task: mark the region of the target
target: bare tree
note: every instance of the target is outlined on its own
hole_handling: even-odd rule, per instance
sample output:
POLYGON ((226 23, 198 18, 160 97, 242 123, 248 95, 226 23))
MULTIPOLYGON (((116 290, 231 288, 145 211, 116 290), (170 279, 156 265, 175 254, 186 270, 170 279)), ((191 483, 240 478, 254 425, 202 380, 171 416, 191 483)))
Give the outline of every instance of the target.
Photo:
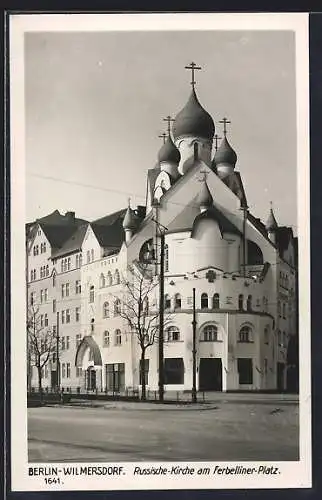
POLYGON ((49 327, 44 325, 44 322, 41 314, 39 314, 39 306, 31 305, 28 310, 27 321, 28 352, 28 357, 31 364, 37 368, 38 376, 38 387, 40 395, 40 399, 42 402, 42 372, 44 367, 47 363, 51 354, 54 350, 56 335, 54 331, 49 327))
POLYGON ((150 301, 154 291, 159 284, 158 280, 150 271, 148 265, 136 263, 128 267, 127 275, 123 282, 124 289, 122 302, 117 302, 119 306, 117 312, 128 324, 131 334, 136 336, 141 350, 140 361, 141 399, 146 401, 146 372, 145 368, 146 354, 147 349, 151 346, 158 340, 159 324, 158 320, 159 316, 159 312, 158 308, 152 309, 150 306, 150 301))

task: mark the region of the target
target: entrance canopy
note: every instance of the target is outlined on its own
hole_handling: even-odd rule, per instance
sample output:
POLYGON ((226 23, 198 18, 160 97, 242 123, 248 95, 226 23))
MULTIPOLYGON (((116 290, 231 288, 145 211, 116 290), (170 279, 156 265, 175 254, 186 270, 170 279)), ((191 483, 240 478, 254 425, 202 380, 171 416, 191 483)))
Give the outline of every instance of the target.
POLYGON ((94 366, 102 366, 102 359, 99 347, 95 340, 94 340, 92 336, 85 336, 82 340, 77 350, 75 358, 75 367, 82 367, 85 353, 88 347, 91 351, 94 363, 94 366))

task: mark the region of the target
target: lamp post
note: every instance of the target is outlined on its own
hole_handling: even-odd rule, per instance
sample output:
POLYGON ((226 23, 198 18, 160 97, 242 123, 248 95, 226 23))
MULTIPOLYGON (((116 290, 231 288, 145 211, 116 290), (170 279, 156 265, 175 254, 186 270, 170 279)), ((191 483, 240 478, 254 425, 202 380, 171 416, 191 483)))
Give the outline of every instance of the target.
POLYGON ((60 371, 59 352, 59 312, 57 312, 57 316, 56 335, 56 380, 57 392, 59 392, 60 388, 60 371))
POLYGON ((196 313, 195 294, 196 290, 197 289, 193 288, 193 319, 192 323, 193 333, 193 347, 192 352, 193 358, 192 389, 192 400, 195 404, 197 401, 196 378, 196 313))
POLYGON ((164 401, 164 264, 165 242, 165 231, 167 228, 161 224, 157 219, 152 218, 152 220, 157 226, 159 230, 160 240, 160 267, 159 278, 160 282, 159 291, 159 329, 158 350, 159 372, 158 382, 159 394, 159 401, 162 402, 164 401))

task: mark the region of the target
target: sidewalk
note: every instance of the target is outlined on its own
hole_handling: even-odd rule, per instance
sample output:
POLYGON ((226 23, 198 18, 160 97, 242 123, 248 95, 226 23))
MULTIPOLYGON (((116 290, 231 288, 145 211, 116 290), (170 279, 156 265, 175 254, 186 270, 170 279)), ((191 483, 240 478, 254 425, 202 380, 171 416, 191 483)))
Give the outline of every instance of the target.
POLYGON ((231 404, 252 405, 272 405, 276 406, 291 405, 297 406, 299 402, 298 395, 288 394, 269 394, 247 393, 205 393, 204 398, 199 394, 197 403, 193 404, 191 401, 191 394, 180 394, 181 399, 177 402, 175 396, 167 393, 164 404, 157 401, 108 401, 80 399, 73 399, 68 403, 62 404, 48 404, 45 406, 58 406, 80 408, 94 408, 126 410, 155 410, 159 411, 170 410, 201 411, 218 409, 219 405, 231 404))

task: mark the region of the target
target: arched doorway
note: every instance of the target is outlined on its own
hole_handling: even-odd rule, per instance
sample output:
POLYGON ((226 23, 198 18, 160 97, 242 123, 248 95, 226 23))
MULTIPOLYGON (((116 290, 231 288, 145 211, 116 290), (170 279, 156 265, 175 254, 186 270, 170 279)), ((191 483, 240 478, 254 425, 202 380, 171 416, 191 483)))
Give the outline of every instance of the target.
POLYGON ((83 369, 84 378, 83 387, 86 390, 92 391, 101 390, 102 386, 102 359, 100 350, 98 345, 92 336, 85 336, 82 340, 77 350, 75 358, 75 366, 83 369))

